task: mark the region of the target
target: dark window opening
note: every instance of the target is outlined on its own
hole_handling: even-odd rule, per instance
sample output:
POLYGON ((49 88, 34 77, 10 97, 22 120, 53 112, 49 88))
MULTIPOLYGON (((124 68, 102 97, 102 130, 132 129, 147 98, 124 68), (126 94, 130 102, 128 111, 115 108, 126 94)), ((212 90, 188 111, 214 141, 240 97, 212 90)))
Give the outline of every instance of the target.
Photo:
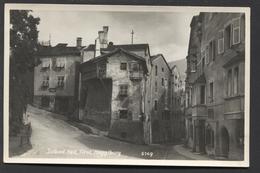
POLYGON ((127 70, 127 63, 121 63, 120 66, 120 70, 127 70))
POLYGON ((200 88, 200 104, 205 104, 205 85, 202 85, 200 88))
POLYGON ((224 41, 225 49, 229 49, 231 46, 231 25, 228 25, 225 29, 224 41))
POLYGON ((154 102, 154 110, 157 111, 158 107, 158 101, 156 99, 154 102))
POLYGON ((119 110, 119 118, 122 119, 127 119, 128 117, 128 111, 126 110, 119 110))
POLYGON ((119 95, 122 96, 127 96, 128 94, 128 85, 120 85, 119 91, 119 95))
POLYGON ((239 74, 239 70, 237 66, 234 70, 234 95, 237 95, 238 94, 238 90, 239 82, 238 84, 239 80, 238 82, 239 74))
POLYGON ((209 95, 210 95, 209 97, 209 101, 211 104, 214 100, 214 96, 213 93, 214 95, 213 90, 213 82, 211 82, 210 85, 209 90, 210 88, 209 95))

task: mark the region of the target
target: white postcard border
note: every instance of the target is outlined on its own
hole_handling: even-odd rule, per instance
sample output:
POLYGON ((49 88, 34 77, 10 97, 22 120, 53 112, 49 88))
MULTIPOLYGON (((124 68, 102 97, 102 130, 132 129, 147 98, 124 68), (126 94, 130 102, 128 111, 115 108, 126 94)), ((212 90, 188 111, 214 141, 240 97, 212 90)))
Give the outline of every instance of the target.
POLYGON ((81 164, 104 165, 133 165, 140 166, 144 165, 153 166, 188 166, 221 167, 249 167, 249 146, 250 132, 249 134, 250 120, 250 16, 250 7, 203 7, 195 6, 197 7, 185 6, 144 6, 122 5, 76 5, 68 4, 70 5, 52 4, 5 4, 4 37, 4 92, 3 107, 4 125, 3 123, 4 131, 4 146, 3 150, 5 163, 14 163, 61 164, 81 164), (244 161, 228 161, 208 160, 204 161, 200 160, 148 160, 134 159, 136 160, 128 159, 65 159, 25 158, 10 158, 9 155, 9 87, 9 58, 10 32, 9 28, 10 24, 10 9, 29 10, 63 11, 82 11, 86 10, 91 11, 114 11, 121 12, 119 11, 146 12, 183 12, 187 11, 191 12, 238 12, 245 13, 246 24, 245 61, 245 113, 244 118, 245 122, 244 149, 244 161))

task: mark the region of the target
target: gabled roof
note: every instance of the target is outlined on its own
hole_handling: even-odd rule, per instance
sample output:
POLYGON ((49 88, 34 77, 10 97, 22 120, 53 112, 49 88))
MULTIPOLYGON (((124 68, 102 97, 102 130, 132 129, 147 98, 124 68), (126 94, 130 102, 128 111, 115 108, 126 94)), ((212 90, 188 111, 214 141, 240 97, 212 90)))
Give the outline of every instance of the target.
POLYGON ((151 56, 150 60, 151 58, 151 63, 154 63, 152 62, 158 58, 162 57, 164 61, 171 72, 171 69, 169 65, 165 59, 163 55, 164 54, 159 54, 155 55, 151 56))
POLYGON ((103 54, 95 58, 91 59, 90 60, 85 62, 81 64, 81 68, 83 68, 85 64, 94 63, 95 63, 106 60, 111 56, 117 53, 121 52, 131 56, 133 58, 138 60, 142 62, 145 67, 146 73, 148 70, 146 64, 146 60, 142 57, 130 52, 125 50, 121 48, 117 48, 110 52, 105 54, 103 54))
POLYGON ((37 56, 52 56, 69 55, 76 55, 80 56, 81 52, 81 49, 85 47, 68 47, 66 43, 60 43, 53 47, 51 46, 40 46, 37 53, 37 56))

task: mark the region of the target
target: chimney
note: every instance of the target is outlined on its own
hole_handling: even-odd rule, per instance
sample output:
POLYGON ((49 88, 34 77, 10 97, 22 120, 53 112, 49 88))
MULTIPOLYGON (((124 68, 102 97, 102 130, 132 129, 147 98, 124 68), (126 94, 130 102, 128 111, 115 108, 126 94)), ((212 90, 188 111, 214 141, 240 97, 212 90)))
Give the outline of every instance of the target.
POLYGON ((103 26, 104 38, 103 45, 104 43, 104 48, 106 48, 108 44, 108 33, 109 27, 107 26, 103 26))
POLYGON ((77 37, 76 43, 76 47, 80 48, 81 46, 82 48, 82 38, 81 37, 77 37))
POLYGON ((99 31, 98 34, 100 46, 100 48, 105 48, 105 35, 104 31, 99 31))

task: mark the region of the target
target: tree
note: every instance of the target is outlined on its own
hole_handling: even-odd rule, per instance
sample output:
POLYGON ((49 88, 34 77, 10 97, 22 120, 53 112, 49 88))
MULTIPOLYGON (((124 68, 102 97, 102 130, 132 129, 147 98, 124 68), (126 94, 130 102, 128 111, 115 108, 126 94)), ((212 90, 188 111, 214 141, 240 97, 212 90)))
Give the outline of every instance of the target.
POLYGON ((32 98, 33 92, 32 93, 33 83, 33 71, 35 64, 35 55, 37 51, 38 43, 38 33, 37 26, 41 20, 32 16, 31 11, 25 10, 11 10, 10 13, 10 76, 10 117, 9 122, 10 126, 10 134, 16 134, 19 132, 22 122, 23 111, 28 103, 28 99, 32 98))

